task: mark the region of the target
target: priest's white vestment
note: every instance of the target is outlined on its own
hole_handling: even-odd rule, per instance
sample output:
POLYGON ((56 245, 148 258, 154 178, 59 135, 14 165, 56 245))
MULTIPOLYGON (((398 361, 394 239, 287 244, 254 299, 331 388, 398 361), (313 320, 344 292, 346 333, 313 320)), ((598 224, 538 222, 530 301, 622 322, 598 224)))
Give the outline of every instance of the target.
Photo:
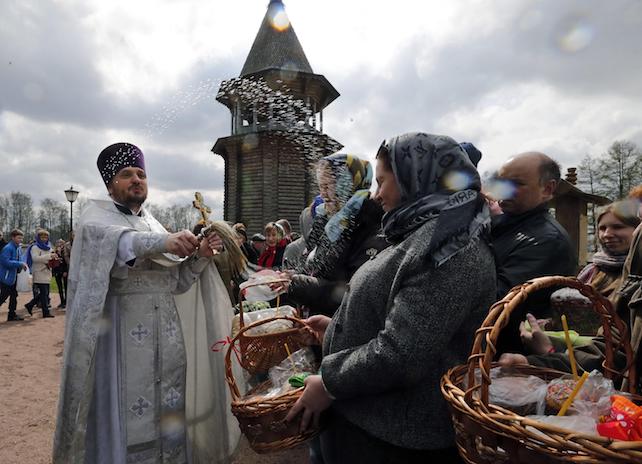
POLYGON ((229 409, 230 397, 225 385, 222 353, 213 353, 208 347, 229 334, 233 314, 229 297, 213 262, 208 258, 190 258, 182 260, 165 253, 166 230, 143 208, 140 216, 124 214, 109 201, 91 201, 84 209, 77 228, 71 258, 62 377, 54 451, 54 464, 85 463, 90 464, 161 463, 227 463, 238 442, 239 428, 229 409), (133 260, 123 261, 123 241, 133 260))

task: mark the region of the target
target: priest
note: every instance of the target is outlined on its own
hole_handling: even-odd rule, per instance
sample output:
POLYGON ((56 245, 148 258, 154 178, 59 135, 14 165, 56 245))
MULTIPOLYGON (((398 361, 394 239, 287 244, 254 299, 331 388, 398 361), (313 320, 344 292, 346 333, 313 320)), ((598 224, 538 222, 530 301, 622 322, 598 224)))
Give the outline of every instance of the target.
POLYGON ((198 391, 197 386, 218 384, 220 394, 223 373, 209 373, 209 346, 229 330, 232 315, 230 299, 210 257, 223 249, 222 239, 214 233, 200 240, 187 230, 170 234, 143 206, 147 196, 147 180, 143 152, 129 142, 109 145, 99 154, 97 165, 112 201, 90 201, 84 209, 77 227, 71 257, 62 376, 53 460, 54 464, 85 463, 95 464, 225 462, 238 439, 238 431, 222 406, 226 401, 225 395, 213 406, 214 390, 198 391), (192 308, 177 308, 174 296, 198 287, 201 294, 183 301, 191 301, 192 308), (220 376, 205 382, 194 373, 194 364, 200 365, 199 376, 220 376), (216 450, 203 437, 218 438, 216 450), (198 429, 199 425, 217 429, 208 431, 198 429), (191 338, 198 332, 198 343, 191 338), (219 314, 211 313, 213 305, 219 314))

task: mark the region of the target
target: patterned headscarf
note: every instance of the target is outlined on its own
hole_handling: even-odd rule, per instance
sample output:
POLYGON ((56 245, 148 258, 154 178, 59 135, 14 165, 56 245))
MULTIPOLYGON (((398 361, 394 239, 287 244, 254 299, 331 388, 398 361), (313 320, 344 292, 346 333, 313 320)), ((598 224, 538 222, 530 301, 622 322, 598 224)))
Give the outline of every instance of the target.
POLYGON ((346 230, 359 212, 363 203, 369 196, 369 190, 372 183, 373 171, 370 163, 353 155, 339 153, 324 158, 320 161, 329 165, 335 179, 335 190, 338 201, 339 211, 330 217, 325 227, 325 231, 329 239, 334 242, 340 238, 342 232, 346 230))
POLYGON ((370 163, 353 155, 339 153, 324 158, 320 161, 319 168, 327 165, 331 174, 336 197, 338 210, 335 214, 329 215, 325 204, 317 205, 316 214, 308 242, 308 247, 317 247, 314 256, 306 271, 319 276, 330 275, 337 261, 348 246, 353 232, 357 225, 356 221, 364 203, 369 197, 373 176, 373 171, 370 163))
POLYGON ((478 236, 489 228, 490 219, 485 202, 480 194, 481 184, 479 174, 466 153, 459 144, 449 137, 422 133, 409 133, 384 141, 382 147, 388 151, 393 172, 400 191, 401 204, 383 216, 383 230, 388 240, 394 243, 402 241, 405 237, 429 220, 438 217, 438 222, 431 240, 430 248, 433 261, 439 266, 468 244, 471 239, 478 236))

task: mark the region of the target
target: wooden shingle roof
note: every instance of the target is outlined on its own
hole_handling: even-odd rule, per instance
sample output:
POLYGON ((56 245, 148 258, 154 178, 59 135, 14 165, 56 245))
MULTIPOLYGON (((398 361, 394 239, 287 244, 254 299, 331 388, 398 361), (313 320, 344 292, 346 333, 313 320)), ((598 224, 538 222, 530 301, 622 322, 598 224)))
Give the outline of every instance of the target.
POLYGON ((286 19, 284 7, 280 0, 272 0, 269 5, 253 44, 241 72, 241 77, 272 68, 284 69, 290 71, 300 71, 308 73, 314 73, 291 24, 286 19))
POLYGON ((555 193, 555 198, 565 196, 578 198, 587 203, 602 206, 613 202, 610 199, 603 196, 588 193, 581 190, 571 183, 564 179, 561 179, 555 193))

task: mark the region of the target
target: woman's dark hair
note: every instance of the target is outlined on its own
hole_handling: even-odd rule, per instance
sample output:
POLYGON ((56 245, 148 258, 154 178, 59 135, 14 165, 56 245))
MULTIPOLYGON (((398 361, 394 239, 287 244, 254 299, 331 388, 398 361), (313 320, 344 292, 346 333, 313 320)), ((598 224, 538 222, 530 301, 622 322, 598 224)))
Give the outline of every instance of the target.
POLYGON ((377 159, 381 159, 385 167, 388 171, 392 171, 391 157, 390 154, 388 147, 386 146, 386 142, 384 142, 380 147, 377 153, 375 158, 377 159))

